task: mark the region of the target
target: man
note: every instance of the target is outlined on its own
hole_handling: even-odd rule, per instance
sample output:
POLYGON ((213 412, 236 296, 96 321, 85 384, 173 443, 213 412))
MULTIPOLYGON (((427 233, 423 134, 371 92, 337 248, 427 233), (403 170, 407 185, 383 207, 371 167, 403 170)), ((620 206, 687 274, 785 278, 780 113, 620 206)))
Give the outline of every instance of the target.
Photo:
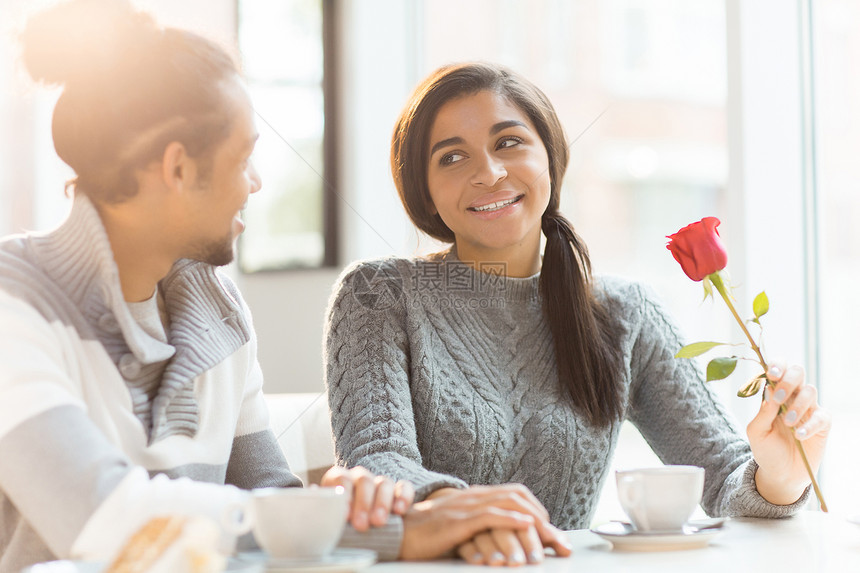
MULTIPOLYGON (((0 572, 17 571, 28 564, 63 557, 107 560, 146 519, 164 513, 217 516, 257 487, 302 485, 290 472, 268 424, 251 316, 236 287, 216 268, 233 260, 235 240, 244 227, 239 211, 262 184, 250 160, 257 135, 251 105, 232 59, 216 45, 188 31, 158 28, 148 16, 117 0, 73 0, 32 18, 23 36, 24 60, 34 79, 65 86, 54 112, 53 131, 56 153, 75 170, 74 204, 68 219, 54 232, 8 237, 0 246, 0 572)), ((546 543, 566 552, 537 501, 521 488, 470 490, 449 498, 412 505, 412 486, 375 476, 360 468, 335 468, 323 478, 323 485, 345 485, 352 493, 350 522, 341 544, 374 548, 383 559, 438 557, 487 528, 540 529, 546 543)))

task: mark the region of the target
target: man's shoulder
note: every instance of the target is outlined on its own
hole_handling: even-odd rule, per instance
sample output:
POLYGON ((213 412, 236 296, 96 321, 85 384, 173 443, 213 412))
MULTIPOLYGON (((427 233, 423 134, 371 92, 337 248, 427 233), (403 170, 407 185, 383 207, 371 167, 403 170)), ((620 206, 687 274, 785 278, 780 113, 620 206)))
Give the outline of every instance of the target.
POLYGON ((14 235, 0 239, 0 290, 7 295, 34 306, 41 306, 46 303, 53 306, 65 298, 61 288, 38 262, 32 257, 28 255, 29 249, 28 235, 14 235))
POLYGON ((14 278, 18 280, 26 280, 31 275, 35 275, 39 274, 40 269, 31 256, 27 255, 30 253, 28 235, 11 235, 0 238, 0 280, 14 278))

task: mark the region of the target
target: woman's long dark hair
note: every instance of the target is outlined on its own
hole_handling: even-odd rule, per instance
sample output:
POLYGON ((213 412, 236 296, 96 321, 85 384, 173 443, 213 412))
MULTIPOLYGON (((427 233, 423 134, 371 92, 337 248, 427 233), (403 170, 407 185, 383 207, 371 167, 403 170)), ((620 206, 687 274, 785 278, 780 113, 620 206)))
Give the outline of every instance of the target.
POLYGON ((230 55, 218 45, 194 33, 174 28, 160 28, 147 14, 137 11, 128 0, 73 0, 52 7, 30 19, 21 37, 24 63, 34 80, 65 87, 54 109, 52 125, 53 138, 56 152, 76 173, 75 187, 95 201, 117 203, 135 195, 137 190, 136 170, 160 159, 167 145, 174 140, 182 143, 190 156, 199 158, 204 178, 216 145, 230 134, 230 115, 226 109, 221 82, 236 76, 239 70, 230 55))
POLYGON ((607 425, 623 416, 621 385, 621 358, 618 346, 618 327, 603 305, 593 295, 591 283, 591 268, 587 248, 570 223, 559 211, 561 185, 568 161, 568 148, 563 129, 549 99, 533 84, 502 66, 483 63, 467 63, 440 68, 418 86, 396 123, 392 141, 391 164, 394 181, 403 205, 414 224, 428 235, 445 242, 455 242, 454 234, 433 209, 427 181, 429 158, 429 135, 439 109, 450 100, 484 91, 490 91, 500 94, 521 110, 535 126, 548 154, 551 189, 549 204, 542 217, 542 229, 547 240, 541 269, 540 288, 546 317, 553 335, 559 380, 569 395, 574 407, 594 425, 607 425))

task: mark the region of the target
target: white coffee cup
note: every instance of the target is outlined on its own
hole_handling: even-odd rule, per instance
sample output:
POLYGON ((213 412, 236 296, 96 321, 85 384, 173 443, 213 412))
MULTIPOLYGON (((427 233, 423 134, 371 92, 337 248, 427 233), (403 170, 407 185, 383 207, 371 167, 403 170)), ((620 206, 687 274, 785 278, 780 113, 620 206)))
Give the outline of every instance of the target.
POLYGON ((273 558, 321 558, 331 553, 341 536, 348 516, 349 500, 342 486, 332 488, 327 487, 309 488, 266 488, 254 490, 252 505, 254 537, 262 548, 273 558))
POLYGON ((704 480, 704 469, 696 466, 669 465, 661 467, 616 471, 616 480, 619 498, 622 507, 637 531, 646 532, 675 532, 680 531, 702 499, 704 480))

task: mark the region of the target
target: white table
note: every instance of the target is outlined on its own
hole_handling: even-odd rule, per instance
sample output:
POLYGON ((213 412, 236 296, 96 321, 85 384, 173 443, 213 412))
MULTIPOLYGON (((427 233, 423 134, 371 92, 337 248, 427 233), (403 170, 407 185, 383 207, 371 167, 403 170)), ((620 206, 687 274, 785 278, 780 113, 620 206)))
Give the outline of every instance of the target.
MULTIPOLYGON (((860 572, 860 526, 848 522, 845 516, 808 511, 784 520, 742 519, 728 520, 721 533, 705 548, 665 552, 622 552, 613 550, 611 544, 586 529, 568 532, 575 551, 570 558, 547 558, 543 564, 513 569, 525 572, 635 572, 738 573, 752 571, 765 573, 860 572)), ((366 570, 370 573, 396 572, 409 573, 453 573, 465 571, 492 570, 486 567, 470 566, 461 561, 436 561, 421 563, 394 563, 378 564, 366 570)))

